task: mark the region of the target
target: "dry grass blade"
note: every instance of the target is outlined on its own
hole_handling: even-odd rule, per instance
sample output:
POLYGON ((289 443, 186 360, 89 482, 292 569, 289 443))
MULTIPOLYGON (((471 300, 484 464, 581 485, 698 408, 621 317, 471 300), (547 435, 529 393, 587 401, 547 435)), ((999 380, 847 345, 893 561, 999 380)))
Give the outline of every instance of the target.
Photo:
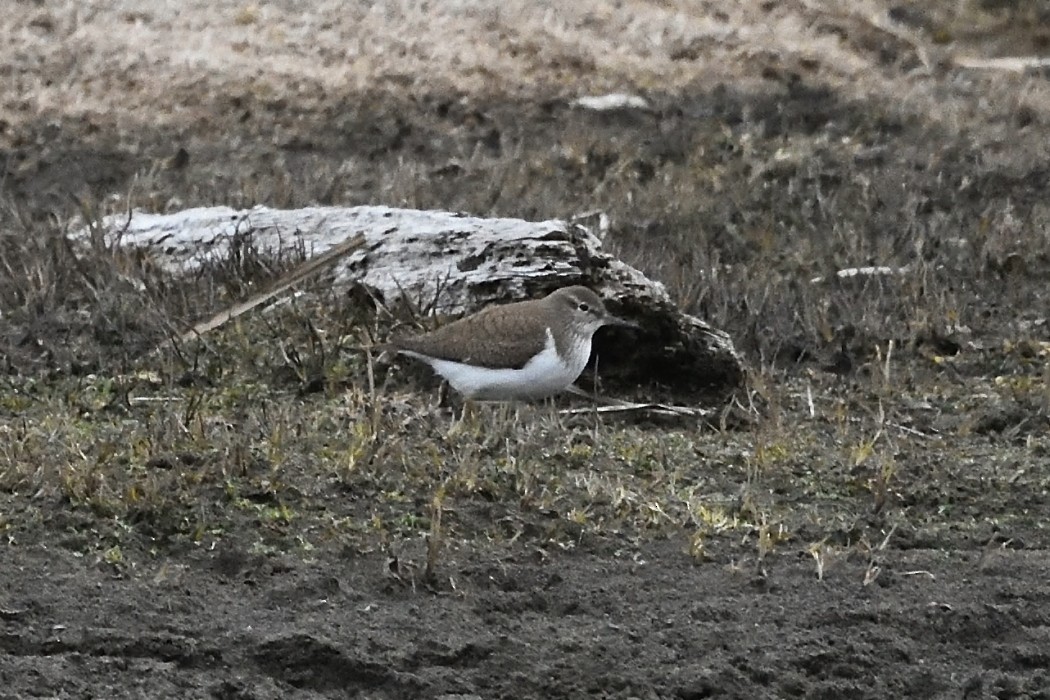
POLYGON ((643 413, 654 415, 695 417, 699 418, 708 417, 714 414, 713 410, 700 408, 648 402, 640 403, 633 402, 590 394, 574 386, 570 386, 566 391, 572 394, 586 398, 602 405, 598 406, 583 407, 562 409, 557 412, 561 415, 576 415, 586 413, 643 413))
POLYGON ((1028 70, 1044 69, 1050 66, 1050 58, 1037 56, 1024 56, 993 58, 987 58, 963 56, 954 57, 955 64, 961 67, 977 70, 998 70, 1022 73, 1028 70))
POLYGON ((692 417, 702 418, 713 415, 713 411, 698 408, 656 403, 640 403, 622 402, 622 403, 593 407, 572 408, 559 410, 559 415, 573 415, 596 412, 601 414, 614 413, 640 413, 652 415, 692 417))

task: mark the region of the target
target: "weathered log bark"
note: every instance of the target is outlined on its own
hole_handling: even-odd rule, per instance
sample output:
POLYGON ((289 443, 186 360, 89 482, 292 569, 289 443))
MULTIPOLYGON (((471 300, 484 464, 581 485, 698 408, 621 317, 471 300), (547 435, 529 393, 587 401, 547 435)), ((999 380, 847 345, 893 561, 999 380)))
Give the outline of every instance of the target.
POLYGON ((486 219, 451 213, 365 206, 352 208, 323 207, 293 210, 200 208, 164 215, 140 213, 105 218, 102 223, 108 243, 145 250, 152 260, 175 276, 228 256, 230 246, 248 239, 264 255, 301 248, 311 259, 341 246, 346 251, 325 266, 333 284, 350 288, 361 284, 384 303, 396 302, 403 294, 412 299, 436 299, 436 312, 456 315, 485 305, 540 296, 560 286, 587 284, 605 298, 611 311, 641 323, 642 332, 604 328, 594 339, 605 389, 657 384, 677 400, 710 400, 738 388, 744 377, 743 364, 728 335, 697 318, 680 312, 669 298, 663 285, 601 251, 601 241, 583 226, 557 220, 534 222, 515 219, 486 219), (365 245, 355 248, 344 245, 360 233, 365 245))

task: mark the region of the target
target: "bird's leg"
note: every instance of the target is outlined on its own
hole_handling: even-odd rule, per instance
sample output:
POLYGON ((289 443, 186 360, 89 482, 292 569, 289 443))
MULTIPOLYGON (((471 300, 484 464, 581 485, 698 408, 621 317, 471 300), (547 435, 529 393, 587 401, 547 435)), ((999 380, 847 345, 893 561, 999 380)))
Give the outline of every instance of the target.
POLYGON ((547 418, 551 421, 552 425, 559 426, 563 426, 563 420, 558 407, 558 403, 555 397, 551 396, 544 400, 543 405, 544 412, 547 418))
POLYGON ((520 423, 520 416, 521 402, 517 401, 511 402, 501 402, 499 406, 498 411, 494 425, 503 426, 508 424, 515 425, 520 423))
POLYGON ((478 412, 477 403, 472 399, 464 399, 461 418, 464 421, 469 420, 472 426, 475 426, 477 422, 477 410, 478 412))
POLYGON ((454 420, 449 432, 449 437, 455 437, 469 428, 476 429, 477 425, 477 404, 473 399, 467 398, 463 402, 459 417, 454 420))

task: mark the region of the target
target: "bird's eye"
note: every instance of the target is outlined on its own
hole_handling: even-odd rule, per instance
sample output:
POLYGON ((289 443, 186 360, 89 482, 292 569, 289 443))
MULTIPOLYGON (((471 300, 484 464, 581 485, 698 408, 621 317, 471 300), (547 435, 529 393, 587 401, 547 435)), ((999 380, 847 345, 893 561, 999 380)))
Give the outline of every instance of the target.
POLYGON ((578 306, 578 309, 581 311, 586 312, 590 310, 590 308, 589 304, 585 302, 581 302, 578 306))

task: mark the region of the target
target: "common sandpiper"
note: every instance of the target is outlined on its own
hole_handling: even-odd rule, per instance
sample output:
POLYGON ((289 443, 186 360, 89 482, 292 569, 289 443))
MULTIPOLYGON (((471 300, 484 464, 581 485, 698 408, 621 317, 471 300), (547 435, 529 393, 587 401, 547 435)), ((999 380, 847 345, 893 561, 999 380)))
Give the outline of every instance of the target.
POLYGON ((393 340, 388 347, 427 363, 467 400, 508 401, 541 399, 565 390, 576 381, 590 358, 593 334, 603 326, 614 325, 638 328, 638 324, 617 317, 609 313, 596 293, 584 286, 572 286, 557 290, 542 299, 493 306, 422 335, 393 340))

